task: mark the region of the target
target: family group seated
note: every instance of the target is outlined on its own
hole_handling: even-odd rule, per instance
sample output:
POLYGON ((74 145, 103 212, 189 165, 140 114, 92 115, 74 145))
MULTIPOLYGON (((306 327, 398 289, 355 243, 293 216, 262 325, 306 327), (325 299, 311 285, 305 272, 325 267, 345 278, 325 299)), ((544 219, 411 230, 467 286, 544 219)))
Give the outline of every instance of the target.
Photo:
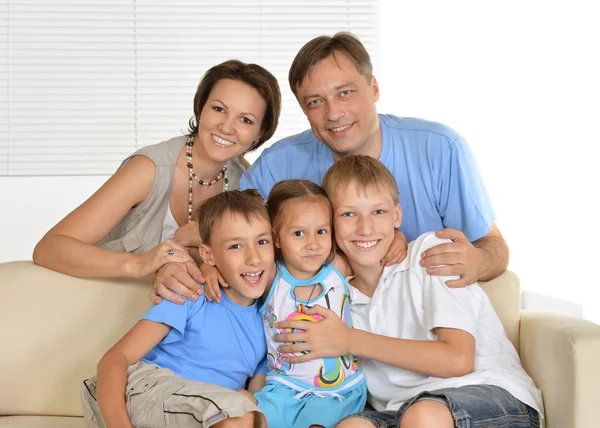
POLYGON ((288 82, 311 128, 268 146, 251 166, 244 157, 274 136, 283 103, 277 79, 262 66, 230 59, 209 69, 198 84, 187 134, 141 149, 129 156, 101 188, 55 226, 36 244, 34 263, 73 276, 89 278, 141 278, 154 274, 148 311, 104 356, 80 388, 86 425, 97 428, 189 426, 224 428, 237 427, 310 428, 472 428, 498 427, 537 428, 543 426, 544 414, 541 393, 524 369, 486 293, 477 284, 501 275, 508 266, 508 248, 495 222, 495 214, 467 141, 450 128, 438 123, 377 113, 380 90, 366 47, 350 32, 314 38, 302 47, 291 64, 288 82))

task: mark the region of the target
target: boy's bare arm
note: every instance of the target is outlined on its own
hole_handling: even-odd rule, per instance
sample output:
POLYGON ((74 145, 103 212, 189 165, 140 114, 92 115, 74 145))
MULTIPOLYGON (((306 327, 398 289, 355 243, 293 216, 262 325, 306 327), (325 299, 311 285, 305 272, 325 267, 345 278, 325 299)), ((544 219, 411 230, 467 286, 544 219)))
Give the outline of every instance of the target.
POLYGON ((353 330, 349 343, 350 354, 375 360, 407 370, 418 372, 427 375, 445 378, 465 376, 473 371, 475 356, 475 338, 465 330, 442 328, 436 329, 438 341, 425 341, 401 339, 378 335, 361 330, 353 330))
POLYGON ((137 362, 155 346, 167 335, 171 328, 164 324, 142 319, 105 354, 98 365, 98 379, 97 394, 99 409, 108 428, 119 427, 132 427, 126 408, 125 392, 127 383, 127 372, 128 366, 137 362))
POLYGON ((264 374, 255 374, 250 380, 248 386, 248 391, 253 394, 257 392, 261 389, 266 385, 266 375, 264 374))
POLYGON ((307 354, 289 359, 291 363, 298 363, 318 358, 335 357, 348 354, 375 360, 404 369, 444 378, 462 376, 472 372, 475 358, 475 338, 464 330, 444 328, 437 328, 438 341, 420 341, 395 338, 374 334, 366 331, 350 328, 332 311, 318 305, 308 310, 307 314, 320 314, 324 319, 317 323, 302 321, 281 321, 275 325, 280 329, 293 329, 304 330, 304 333, 291 333, 274 336, 276 341, 288 342, 279 347, 279 351, 287 353, 309 351, 307 354))

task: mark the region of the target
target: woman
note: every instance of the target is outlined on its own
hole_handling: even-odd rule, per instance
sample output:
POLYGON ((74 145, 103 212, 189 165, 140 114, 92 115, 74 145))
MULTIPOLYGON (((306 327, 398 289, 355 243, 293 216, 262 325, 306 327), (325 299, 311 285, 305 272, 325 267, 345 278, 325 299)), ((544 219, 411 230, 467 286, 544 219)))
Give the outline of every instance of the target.
POLYGON ((128 277, 139 278, 154 273, 167 262, 187 262, 197 255, 200 240, 197 221, 192 217, 203 201, 224 190, 237 188, 239 179, 248 164, 241 156, 259 147, 272 136, 276 128, 281 108, 281 96, 277 81, 271 73, 257 65, 230 60, 211 68, 203 77, 194 98, 194 115, 189 124, 189 134, 141 149, 125 160, 117 172, 93 195, 50 230, 35 247, 33 258, 35 263, 66 274, 82 277, 128 277))

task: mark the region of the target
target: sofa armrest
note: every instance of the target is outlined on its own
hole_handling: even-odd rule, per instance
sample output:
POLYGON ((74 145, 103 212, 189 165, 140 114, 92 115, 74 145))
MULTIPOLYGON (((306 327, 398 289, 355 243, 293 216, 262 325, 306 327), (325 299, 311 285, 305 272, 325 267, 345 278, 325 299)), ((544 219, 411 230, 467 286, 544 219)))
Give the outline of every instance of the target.
POLYGON ((600 326, 590 321, 551 311, 523 310, 521 314, 520 333, 520 353, 523 366, 542 392, 546 416, 546 428, 600 428, 600 414, 598 407, 600 403, 600 393, 598 389, 600 382, 600 326))

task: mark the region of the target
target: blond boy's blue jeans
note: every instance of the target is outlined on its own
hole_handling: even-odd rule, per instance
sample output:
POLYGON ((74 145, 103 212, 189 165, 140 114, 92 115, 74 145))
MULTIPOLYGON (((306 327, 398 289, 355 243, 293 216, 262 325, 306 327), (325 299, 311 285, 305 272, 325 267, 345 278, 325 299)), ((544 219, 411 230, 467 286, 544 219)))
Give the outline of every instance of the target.
POLYGON ((456 388, 448 388, 422 393, 405 402, 398 411, 364 412, 346 418, 358 417, 368 420, 377 428, 395 428, 399 427, 403 415, 412 404, 424 400, 432 400, 440 402, 448 406, 452 415, 456 428, 540 428, 540 417, 537 411, 518 400, 507 391, 500 387, 489 385, 473 385, 456 388))

